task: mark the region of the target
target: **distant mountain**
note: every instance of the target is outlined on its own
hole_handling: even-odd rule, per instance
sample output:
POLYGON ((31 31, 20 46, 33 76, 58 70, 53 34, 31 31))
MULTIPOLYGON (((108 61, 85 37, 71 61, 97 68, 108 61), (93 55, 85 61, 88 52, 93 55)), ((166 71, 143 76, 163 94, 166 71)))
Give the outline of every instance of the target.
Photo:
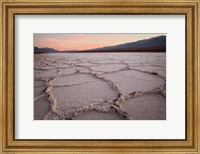
POLYGON ((57 50, 50 48, 42 48, 34 47, 34 53, 67 53, 84 52, 166 52, 166 36, 162 35, 161 36, 155 37, 153 37, 149 39, 140 40, 135 42, 126 43, 113 46, 109 46, 100 48, 97 48, 85 50, 62 50, 64 51, 57 50))
POLYGON ((72 52, 76 52, 79 50, 63 50, 63 51, 50 48, 42 48, 34 47, 34 53, 37 53, 35 54, 40 53, 63 53, 72 52))
POLYGON ((87 50, 88 51, 112 51, 110 50, 115 51, 128 51, 132 50, 136 51, 136 49, 140 50, 145 49, 145 50, 156 49, 154 50, 158 49, 162 49, 165 50, 166 48, 166 36, 162 35, 161 36, 155 37, 148 39, 141 40, 134 42, 127 43, 121 44, 114 46, 110 46, 106 47, 98 48, 87 50))
POLYGON ((37 53, 46 53, 57 52, 59 51, 51 48, 42 48, 34 47, 34 52, 37 53))

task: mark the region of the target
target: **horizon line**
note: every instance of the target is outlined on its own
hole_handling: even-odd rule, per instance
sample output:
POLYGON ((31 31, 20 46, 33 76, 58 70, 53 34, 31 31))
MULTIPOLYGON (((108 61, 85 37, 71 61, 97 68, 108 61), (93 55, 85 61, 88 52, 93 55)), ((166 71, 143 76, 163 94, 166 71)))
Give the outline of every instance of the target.
MULTIPOLYGON (((99 49, 106 47, 112 47, 124 44, 133 43, 140 41, 146 40, 158 37, 163 36, 167 37, 165 36, 167 35, 163 34, 161 35, 149 38, 139 40, 132 42, 128 42, 117 44, 110 46, 104 46, 96 48, 90 48, 81 50, 75 49, 70 50, 68 49, 60 50, 58 49, 45 46, 46 47, 39 47, 34 45, 34 47, 41 48, 39 49, 43 48, 47 48, 51 49, 56 50, 59 52, 68 51, 86 51, 90 50, 99 49)), ((119 34, 121 34, 120 32, 119 34)), ((161 34, 160 32, 159 34, 161 34)))

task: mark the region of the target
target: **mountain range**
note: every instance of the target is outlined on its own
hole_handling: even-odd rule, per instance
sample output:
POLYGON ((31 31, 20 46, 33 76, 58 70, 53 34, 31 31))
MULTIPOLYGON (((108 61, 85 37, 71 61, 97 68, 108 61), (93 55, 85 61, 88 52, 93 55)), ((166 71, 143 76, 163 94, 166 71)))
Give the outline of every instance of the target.
POLYGON ((161 36, 153 37, 148 39, 138 40, 140 41, 126 43, 113 46, 109 46, 98 48, 91 49, 85 50, 64 50, 62 51, 50 48, 42 48, 34 47, 34 53, 67 53, 84 52, 166 52, 166 36, 162 35, 161 36))

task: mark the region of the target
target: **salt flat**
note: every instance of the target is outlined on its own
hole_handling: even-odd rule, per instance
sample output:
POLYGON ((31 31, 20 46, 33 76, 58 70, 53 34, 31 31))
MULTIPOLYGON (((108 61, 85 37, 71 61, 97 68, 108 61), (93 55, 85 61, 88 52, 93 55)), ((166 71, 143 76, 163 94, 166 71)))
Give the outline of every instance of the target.
POLYGON ((37 120, 116 120, 166 120, 166 53, 52 53, 50 54, 34 54, 34 119, 37 120))

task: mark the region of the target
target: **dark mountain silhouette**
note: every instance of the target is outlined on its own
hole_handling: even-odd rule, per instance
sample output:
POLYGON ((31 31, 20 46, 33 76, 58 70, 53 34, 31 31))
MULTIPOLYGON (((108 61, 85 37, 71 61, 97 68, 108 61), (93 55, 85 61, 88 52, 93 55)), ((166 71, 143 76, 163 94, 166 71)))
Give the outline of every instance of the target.
POLYGON ((100 48, 97 48, 85 50, 69 50, 61 51, 49 48, 42 48, 34 47, 34 52, 37 53, 53 53, 57 52, 62 53, 82 52, 166 52, 166 36, 162 35, 161 36, 155 37, 153 37, 149 39, 140 40, 135 42, 126 43, 113 46, 109 46, 100 48))
POLYGON ((51 48, 42 48, 34 47, 34 52, 37 53, 41 53, 45 52, 46 53, 57 52, 59 51, 51 48))
POLYGON ((134 42, 127 43, 114 46, 102 47, 103 48, 90 49, 93 50, 97 51, 110 50, 124 50, 141 49, 163 49, 161 48, 165 49, 166 47, 166 36, 162 35, 163 36, 154 37, 149 39, 141 40, 134 42))

